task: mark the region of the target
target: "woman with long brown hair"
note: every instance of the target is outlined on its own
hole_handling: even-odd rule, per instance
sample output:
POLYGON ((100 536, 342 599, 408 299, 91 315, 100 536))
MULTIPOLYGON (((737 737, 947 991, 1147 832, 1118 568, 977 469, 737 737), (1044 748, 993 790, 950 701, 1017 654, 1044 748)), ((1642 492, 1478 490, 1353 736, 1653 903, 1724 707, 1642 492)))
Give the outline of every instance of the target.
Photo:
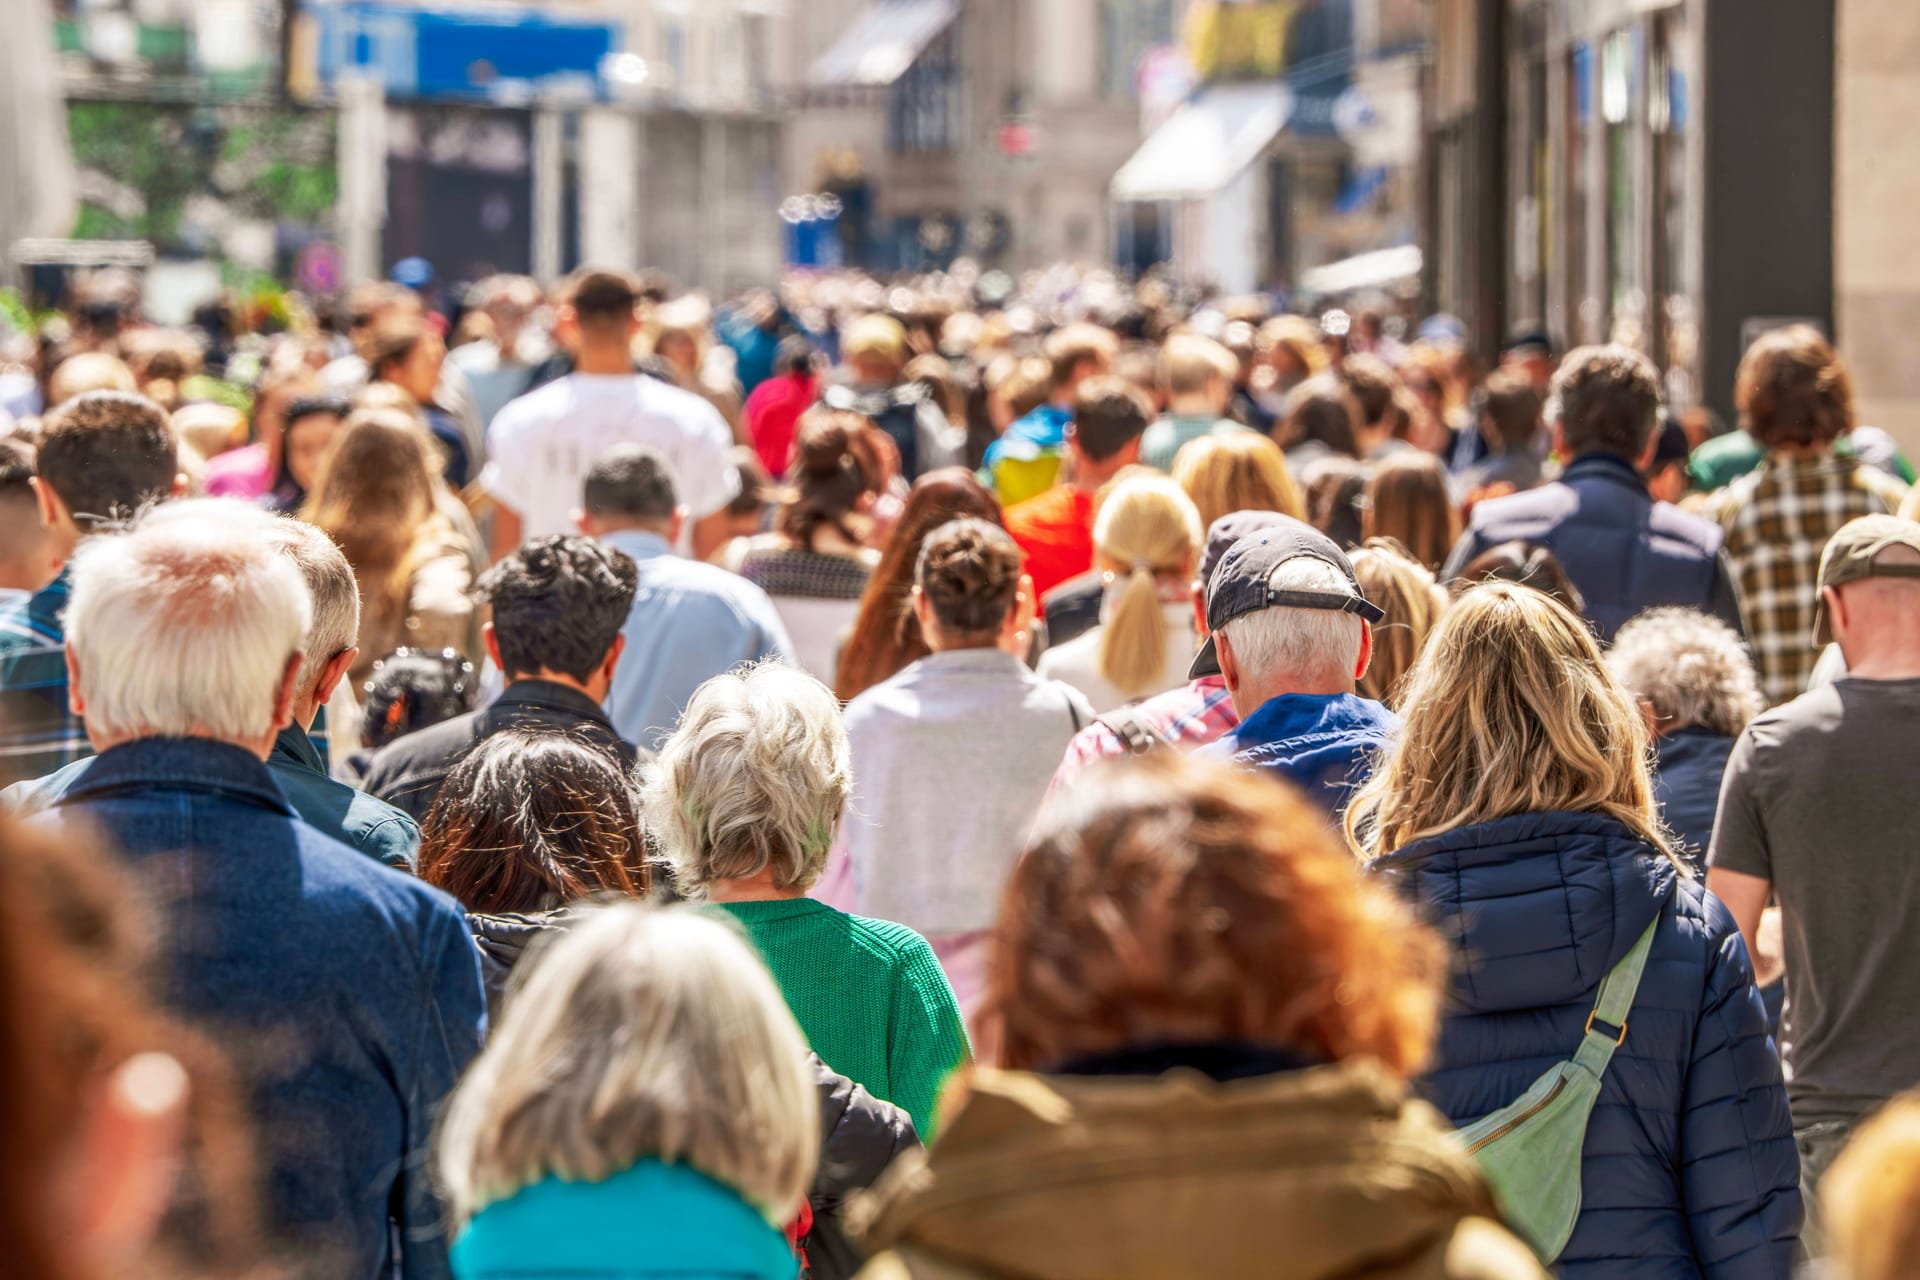
POLYGON ((1211 1280, 1289 1280, 1329 1276, 1510 1280, 1544 1275, 1523 1246, 1495 1225, 1495 1203, 1471 1160, 1407 1087, 1426 1060, 1438 1015, 1443 946, 1385 891, 1358 875, 1317 812, 1282 783, 1161 751, 1133 763, 1097 765, 1044 817, 999 899, 983 1017, 983 1062, 948 1089, 940 1139, 907 1178, 898 1169, 870 1206, 869 1242, 891 1251, 874 1275, 1207 1277, 1211 1280))
POLYGON ((1387 617, 1372 628, 1372 656, 1368 668, 1356 683, 1359 694, 1396 709, 1400 704, 1400 691, 1449 602, 1449 596, 1428 570, 1391 539, 1372 539, 1351 553, 1350 559, 1365 598, 1381 606, 1387 617))
POLYGON ((300 515, 335 539, 352 566, 363 598, 359 653, 350 677, 357 690, 376 661, 403 646, 431 649, 453 647, 476 661, 479 655, 476 617, 470 593, 479 557, 478 549, 441 510, 438 468, 430 441, 416 421, 395 410, 357 411, 335 437, 300 515))
POLYGON ((510 729, 486 738, 453 769, 423 824, 419 878, 453 896, 465 909, 479 952, 490 1005, 496 1010, 512 969, 530 943, 571 923, 573 907, 600 896, 644 898, 651 888, 645 838, 632 779, 607 755, 562 733, 510 729))
POLYGON ((1361 514, 1363 539, 1392 538, 1431 572, 1438 573, 1462 531, 1460 512, 1451 495, 1446 470, 1438 459, 1424 452, 1405 449, 1377 462, 1367 482, 1361 514))
POLYGON ((371 386, 388 386, 403 392, 432 435, 442 455, 439 473, 457 491, 471 480, 470 451, 457 419, 436 401, 447 348, 441 337, 418 316, 406 315, 380 322, 368 340, 366 354, 371 386))
POLYGON ((818 406, 802 416, 797 427, 794 460, 789 472, 789 494, 779 507, 773 532, 737 542, 727 549, 721 563, 764 590, 772 599, 793 642, 795 659, 802 668, 824 682, 833 678, 842 636, 852 623, 879 556, 867 546, 874 532, 871 510, 887 479, 871 440, 868 420, 858 414, 818 406))
POLYGON ((1797 1156, 1783 1081, 1744 945, 1733 919, 1672 854, 1660 823, 1648 762, 1648 730, 1636 704, 1608 673, 1590 628, 1556 600, 1528 587, 1498 582, 1467 591, 1440 622, 1403 692, 1401 733, 1348 808, 1347 832, 1374 872, 1416 904, 1455 948, 1455 977, 1435 1059, 1421 1090, 1459 1126, 1479 1120, 1519 1099, 1547 1069, 1572 1056, 1591 1030, 1601 981, 1638 955, 1645 969, 1589 1121, 1581 1153, 1581 1209, 1556 1264, 1568 1280, 1621 1275, 1789 1275, 1801 1219, 1797 1156))
POLYGON ((867 583, 851 633, 841 650, 834 692, 844 703, 931 652, 910 603, 920 548, 929 533, 952 520, 969 516, 1002 525, 999 505, 971 473, 961 468, 944 468, 924 474, 913 484, 898 522, 867 583))

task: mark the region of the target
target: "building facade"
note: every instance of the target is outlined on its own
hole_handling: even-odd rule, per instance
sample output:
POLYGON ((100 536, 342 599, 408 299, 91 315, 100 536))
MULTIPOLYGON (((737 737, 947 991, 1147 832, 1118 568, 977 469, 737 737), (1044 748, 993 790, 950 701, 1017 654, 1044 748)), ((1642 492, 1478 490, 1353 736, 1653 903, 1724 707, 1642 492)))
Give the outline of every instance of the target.
POLYGON ((944 263, 960 253, 1013 269, 1053 261, 1108 262, 1114 249, 1106 185, 1141 137, 1135 73, 1149 49, 1170 46, 1183 4, 1172 0, 795 0, 786 17, 789 40, 780 88, 790 101, 783 170, 789 193, 831 197, 838 214, 829 257, 880 270, 944 263))
POLYGON ((1643 349, 1666 370, 1670 404, 1679 411, 1702 405, 1729 416, 1735 368, 1746 342, 1769 326, 1800 319, 1834 332, 1836 191, 1844 209, 1847 186, 1835 187, 1835 12, 1832 0, 1437 0, 1427 77, 1424 155, 1426 286, 1431 306, 1458 314, 1489 354, 1510 331, 1543 330, 1561 346, 1615 340, 1643 349))

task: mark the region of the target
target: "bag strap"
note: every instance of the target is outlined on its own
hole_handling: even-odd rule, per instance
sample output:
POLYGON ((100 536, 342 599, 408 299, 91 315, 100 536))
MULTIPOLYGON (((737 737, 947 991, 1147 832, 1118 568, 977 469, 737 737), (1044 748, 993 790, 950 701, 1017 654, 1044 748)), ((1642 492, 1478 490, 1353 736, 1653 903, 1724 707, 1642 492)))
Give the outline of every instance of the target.
POLYGON ((1654 934, 1659 922, 1657 915, 1629 951, 1607 974, 1600 985, 1582 1042, 1573 1059, 1599 1077, 1603 1075, 1612 1056, 1627 1035, 1629 1014, 1637 993, 1654 934))

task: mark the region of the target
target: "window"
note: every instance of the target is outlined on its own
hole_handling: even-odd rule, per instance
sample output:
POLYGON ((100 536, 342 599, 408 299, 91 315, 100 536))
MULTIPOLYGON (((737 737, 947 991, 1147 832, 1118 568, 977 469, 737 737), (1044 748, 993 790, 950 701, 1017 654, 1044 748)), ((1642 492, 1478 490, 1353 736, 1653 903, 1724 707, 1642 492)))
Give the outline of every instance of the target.
POLYGON ((954 150, 959 145, 961 128, 959 100, 960 82, 955 32, 950 28, 935 40, 895 83, 888 100, 887 150, 897 153, 939 152, 954 150))
POLYGON ((1101 0, 1099 9, 1101 70, 1100 89, 1109 100, 1129 100, 1135 95, 1136 75, 1141 58, 1155 46, 1171 43, 1175 37, 1173 0, 1101 0))

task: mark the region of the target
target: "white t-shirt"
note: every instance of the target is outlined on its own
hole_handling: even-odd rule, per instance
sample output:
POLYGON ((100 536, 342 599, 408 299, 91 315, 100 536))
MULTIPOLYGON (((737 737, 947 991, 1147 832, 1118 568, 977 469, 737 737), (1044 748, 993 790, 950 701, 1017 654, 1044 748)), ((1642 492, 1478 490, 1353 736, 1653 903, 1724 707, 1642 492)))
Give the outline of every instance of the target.
POLYGON ((583 480, 595 460, 611 447, 629 442, 661 449, 673 467, 680 500, 696 521, 723 509, 737 493, 739 479, 727 461, 733 433, 719 413, 703 398, 642 375, 596 375, 573 373, 510 401, 495 417, 488 431, 488 461, 479 480, 482 487, 521 518, 524 539, 574 532, 571 514, 581 506, 583 480))

